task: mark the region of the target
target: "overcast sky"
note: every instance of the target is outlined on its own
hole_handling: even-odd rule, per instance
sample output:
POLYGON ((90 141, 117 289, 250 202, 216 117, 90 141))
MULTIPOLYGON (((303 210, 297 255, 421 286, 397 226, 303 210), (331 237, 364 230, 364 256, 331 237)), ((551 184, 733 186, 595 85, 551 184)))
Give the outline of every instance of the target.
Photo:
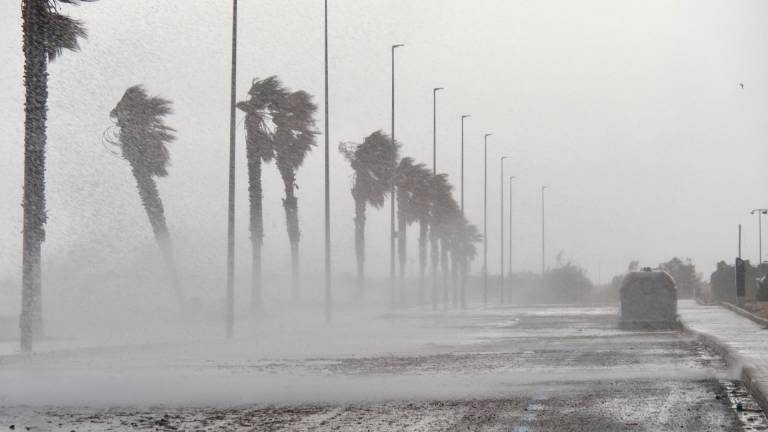
MULTIPOLYGON (((674 256, 691 257, 707 278, 717 260, 735 257, 737 224, 744 224, 744 254, 754 261, 757 257, 757 222, 748 211, 768 204, 765 194, 768 117, 768 4, 762 1, 474 0, 330 0, 330 123, 334 265, 338 274, 354 272, 351 170, 336 148, 341 141, 360 141, 373 130, 390 128, 390 45, 406 43, 397 53, 397 137, 407 155, 432 163, 432 87, 445 87, 438 100, 438 169, 459 185, 460 114, 472 114, 466 125, 466 205, 468 218, 482 229, 483 179, 482 134, 494 132, 489 145, 489 270, 499 269, 499 156, 508 155, 505 174, 518 176, 514 188, 514 268, 540 269, 540 187, 547 184, 547 261, 552 266, 558 253, 587 268, 594 281, 624 271, 630 259, 653 266, 674 256)), ((198 273, 199 288, 224 283, 231 8, 228 1, 106 0, 61 10, 84 21, 90 33, 80 53, 67 53, 50 67, 48 190, 49 218, 44 253, 46 268, 78 272, 107 271, 156 250, 127 162, 111 154, 102 143, 102 132, 111 125, 108 114, 128 86, 142 82, 150 92, 173 100, 175 113, 167 122, 178 130, 178 140, 171 145, 172 167, 159 185, 184 271, 198 273)), ((241 0, 238 96, 243 100, 252 78, 278 75, 288 87, 309 91, 323 107, 323 28, 321 0, 241 0)), ((23 100, 20 8, 17 1, 0 2, 0 272, 0 280, 19 280, 23 143, 23 100)), ((322 271, 322 149, 317 147, 298 174, 303 270, 310 275, 322 271)), ((288 268, 288 244, 281 201, 282 183, 272 165, 265 171, 266 275, 282 273, 288 268)), ((238 273, 247 279, 250 253, 242 124, 238 136, 238 273)), ((372 210, 368 222, 369 269, 377 276, 388 270, 388 211, 372 210)), ((411 229, 411 259, 416 258, 416 230, 411 229)))

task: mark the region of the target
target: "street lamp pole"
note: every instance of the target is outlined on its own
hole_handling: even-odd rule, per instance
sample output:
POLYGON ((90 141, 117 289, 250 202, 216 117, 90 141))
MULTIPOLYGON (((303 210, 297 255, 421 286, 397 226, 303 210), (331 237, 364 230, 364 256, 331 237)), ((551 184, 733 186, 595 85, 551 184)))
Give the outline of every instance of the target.
POLYGON ((761 209, 755 209, 750 212, 751 215, 757 213, 758 217, 758 242, 759 248, 758 261, 757 266, 760 266, 762 263, 762 229, 761 216, 764 214, 768 214, 768 209, 759 208, 761 209))
POLYGON ((464 120, 472 115, 466 114, 461 116, 461 162, 460 195, 461 193, 460 202, 461 213, 464 217, 464 120))
POLYGON ((542 237, 541 246, 542 254, 541 258, 542 276, 542 284, 546 266, 545 255, 545 191, 547 188, 547 186, 542 186, 541 189, 541 233, 542 237))
POLYGON ((438 87, 433 89, 433 175, 436 175, 436 96, 437 92, 445 88, 438 87))
POLYGON ((488 286, 487 250, 488 248, 487 241, 487 151, 488 137, 494 135, 490 133, 486 133, 484 136, 484 193, 483 230, 483 245, 484 251, 483 258, 484 262, 483 267, 483 302, 484 306, 487 306, 488 286))
POLYGON ((504 179, 505 181, 504 172, 504 160, 511 158, 507 156, 501 156, 500 161, 501 172, 500 179, 500 231, 500 283, 499 287, 500 291, 499 296, 500 304, 504 304, 504 231, 504 179))
POLYGON ((512 215, 513 205, 512 200, 513 196, 512 187, 513 181, 516 177, 511 175, 509 178, 509 248, 509 256, 508 269, 510 276, 510 285, 512 280, 512 244, 513 233, 512 226, 512 215))
MULTIPOLYGON (((396 195, 394 179, 394 171, 396 168, 397 161, 393 159, 393 180, 391 184, 390 195, 390 199, 391 203, 390 210, 391 225, 390 230, 390 286, 391 290, 390 309, 394 311, 395 305, 395 253, 396 241, 395 243, 396 231, 395 229, 396 217, 395 207, 396 203, 396 195)), ((391 46, 391 64, 392 68, 391 77, 391 138, 393 146, 396 146, 395 133, 395 50, 404 44, 396 44, 391 46)), ((399 228, 404 230, 404 227, 399 228)))
POLYGON ((231 74, 230 132, 229 161, 228 206, 228 219, 227 268, 226 291, 226 335, 229 339, 233 336, 234 328, 234 242, 235 218, 235 168, 236 136, 235 132, 236 126, 236 98, 237 58, 237 10, 238 4, 237 0, 233 0, 232 33, 231 74))
POLYGON ((324 87, 325 91, 324 106, 324 138, 325 142, 324 155, 324 205, 325 227, 325 320, 328 325, 331 321, 331 240, 330 217, 330 198, 329 151, 330 147, 329 134, 329 95, 328 50, 328 0, 324 0, 324 87))

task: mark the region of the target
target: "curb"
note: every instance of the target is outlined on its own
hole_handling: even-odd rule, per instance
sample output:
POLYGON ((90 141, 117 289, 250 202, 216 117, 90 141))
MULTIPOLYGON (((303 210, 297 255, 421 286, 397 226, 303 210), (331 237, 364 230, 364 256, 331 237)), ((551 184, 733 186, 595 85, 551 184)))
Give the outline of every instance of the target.
POLYGON ((760 376, 757 369, 728 345, 715 336, 692 329, 684 320, 678 318, 682 329, 686 333, 694 337, 725 360, 727 366, 736 371, 746 388, 764 412, 768 414, 768 382, 760 380, 760 376))
POLYGON ((731 303, 725 302, 721 302, 722 306, 743 317, 751 320, 756 323, 765 327, 768 327, 768 319, 763 318, 756 315, 750 312, 731 303))

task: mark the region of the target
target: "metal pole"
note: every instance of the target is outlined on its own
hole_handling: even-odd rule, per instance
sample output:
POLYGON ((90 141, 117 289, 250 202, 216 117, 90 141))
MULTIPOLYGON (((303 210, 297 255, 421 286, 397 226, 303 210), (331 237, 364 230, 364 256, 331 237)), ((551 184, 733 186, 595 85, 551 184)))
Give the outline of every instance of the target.
POLYGON ((324 136, 325 140, 324 157, 325 166, 324 175, 324 193, 325 233, 325 323, 331 323, 331 240, 330 217, 330 187, 329 164, 329 95, 328 50, 328 0, 324 0, 324 83, 325 95, 324 108, 325 112, 324 117, 324 136))
POLYGON ((542 284, 546 266, 545 255, 545 195, 544 193, 547 186, 541 186, 541 226, 542 224, 541 236, 542 236, 541 240, 542 255, 541 260, 542 272, 541 270, 542 278, 542 284))
POLYGON ((237 0, 233 0, 232 33, 231 74, 230 128, 229 167, 228 202, 228 228, 227 261, 226 302, 226 335, 229 339, 233 336, 234 328, 234 241, 235 219, 235 155, 236 149, 235 140, 236 116, 237 40, 237 0))
POLYGON ((762 227, 761 216, 764 214, 768 214, 768 209, 758 208, 759 209, 754 209, 749 213, 752 214, 757 213, 758 217, 758 260, 757 265, 759 266, 762 262, 762 227))
POLYGON ((500 281, 499 288, 500 292, 499 294, 500 304, 504 304, 504 238, 504 167, 504 160, 509 157, 503 155, 500 159, 501 170, 500 183, 501 188, 500 193, 500 245, 500 281))
POLYGON ((464 120, 472 115, 461 115, 461 176, 460 180, 461 186, 460 185, 461 193, 460 204, 462 217, 464 214, 464 120))
POLYGON ((483 193, 484 200, 483 223, 483 247, 484 251, 483 256, 483 305, 487 307, 488 287, 487 251, 487 142, 488 144, 487 138, 493 134, 486 133, 484 137, 484 195, 483 193))
MULTIPOLYGON (((391 290, 390 309, 394 311, 395 305, 395 252, 396 244, 395 240, 396 232, 395 226, 396 222, 396 193, 394 179, 393 177, 390 193, 390 203, 391 201, 390 212, 391 223, 390 232, 390 286, 391 290)), ((395 49, 401 46, 401 44, 391 46, 391 64, 392 68, 391 75, 391 134, 392 144, 396 146, 395 133, 395 49)), ((393 175, 397 164, 397 160, 393 160, 393 175)))
POLYGON ((738 257, 741 258, 742 256, 742 226, 740 223, 738 226, 738 257))
POLYGON ((511 287, 512 277, 512 240, 513 236, 512 232, 512 212, 513 208, 512 199, 512 183, 515 176, 510 176, 509 179, 509 245, 508 247, 509 251, 508 266, 508 270, 510 277, 510 285, 511 287))
POLYGON ((433 175, 436 175, 436 95, 438 91, 443 90, 443 87, 433 88, 433 175))

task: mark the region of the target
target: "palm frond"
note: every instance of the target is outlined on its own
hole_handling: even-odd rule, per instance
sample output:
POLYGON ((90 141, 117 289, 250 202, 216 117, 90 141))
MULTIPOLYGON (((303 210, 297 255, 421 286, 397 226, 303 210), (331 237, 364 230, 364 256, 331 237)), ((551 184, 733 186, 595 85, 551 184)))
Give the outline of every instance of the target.
POLYGON ((167 167, 170 161, 170 155, 166 145, 175 140, 175 130, 165 124, 165 117, 172 113, 171 102, 159 97, 149 97, 143 86, 137 85, 129 88, 110 114, 119 129, 118 137, 123 156, 134 166, 138 166, 153 175, 162 177, 167 175, 167 167))
POLYGON ((49 60, 53 61, 62 54, 64 50, 77 51, 80 49, 79 40, 87 38, 87 33, 82 22, 52 10, 48 10, 44 15, 45 41, 45 47, 49 60))

